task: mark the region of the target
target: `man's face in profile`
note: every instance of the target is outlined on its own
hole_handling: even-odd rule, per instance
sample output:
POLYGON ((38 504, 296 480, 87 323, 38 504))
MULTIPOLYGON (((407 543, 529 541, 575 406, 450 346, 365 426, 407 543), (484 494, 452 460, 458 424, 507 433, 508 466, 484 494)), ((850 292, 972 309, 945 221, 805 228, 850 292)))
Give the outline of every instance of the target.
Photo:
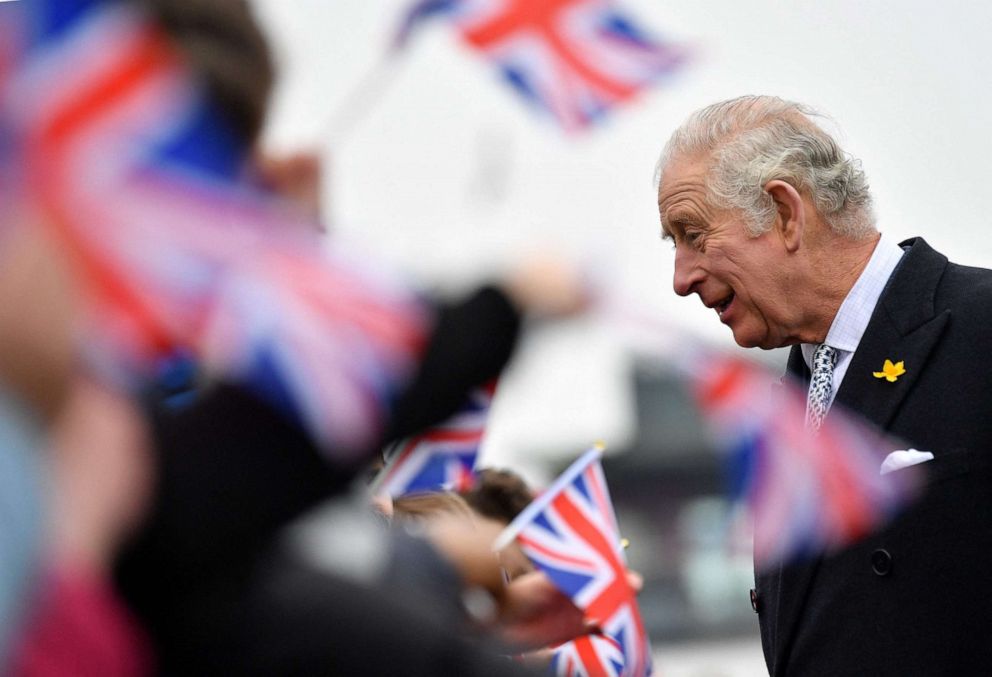
POLYGON ((789 306, 788 281, 783 269, 787 252, 775 228, 755 237, 747 232, 743 215, 738 211, 712 207, 706 190, 707 164, 703 158, 676 158, 669 163, 661 177, 658 196, 663 238, 671 240, 675 248, 674 291, 682 297, 696 293, 705 306, 714 310, 720 321, 730 327, 736 342, 743 347, 775 348, 795 342, 796 314, 789 306))

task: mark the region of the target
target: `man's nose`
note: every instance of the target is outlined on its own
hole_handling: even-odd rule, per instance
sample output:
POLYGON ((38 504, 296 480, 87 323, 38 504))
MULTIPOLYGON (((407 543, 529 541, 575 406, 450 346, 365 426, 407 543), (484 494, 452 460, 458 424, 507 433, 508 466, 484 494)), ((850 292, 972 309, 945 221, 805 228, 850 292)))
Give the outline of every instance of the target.
POLYGON ((673 281, 673 286, 675 293, 681 296, 687 296, 697 290, 696 286, 703 278, 702 272, 697 264, 695 253, 683 247, 677 247, 675 255, 675 269, 673 281))

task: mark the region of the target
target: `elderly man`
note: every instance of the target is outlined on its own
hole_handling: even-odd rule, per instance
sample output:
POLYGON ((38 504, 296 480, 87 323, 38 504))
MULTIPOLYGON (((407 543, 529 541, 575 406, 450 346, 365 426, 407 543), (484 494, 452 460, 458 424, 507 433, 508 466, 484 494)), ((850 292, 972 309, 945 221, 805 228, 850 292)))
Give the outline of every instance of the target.
POLYGON ((810 384, 807 421, 815 429, 834 402, 859 413, 932 459, 925 463, 926 495, 887 529, 840 553, 758 575, 754 598, 766 661, 771 675, 925 676, 992 674, 992 575, 992 482, 989 477, 992 436, 992 378, 981 357, 992 327, 992 272, 953 264, 918 237, 899 244, 876 231, 870 192, 860 165, 812 120, 814 114, 805 106, 771 97, 744 97, 712 105, 694 114, 673 134, 659 161, 659 206, 663 236, 675 243, 674 291, 683 297, 695 293, 729 327, 740 346, 768 348, 792 345, 788 372, 810 384))

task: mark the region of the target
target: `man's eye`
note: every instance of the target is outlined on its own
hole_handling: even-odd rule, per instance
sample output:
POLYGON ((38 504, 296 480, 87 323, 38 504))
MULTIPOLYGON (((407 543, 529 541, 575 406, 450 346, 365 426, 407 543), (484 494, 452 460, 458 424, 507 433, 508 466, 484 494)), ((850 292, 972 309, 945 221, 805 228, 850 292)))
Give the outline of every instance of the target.
POLYGON ((687 230, 684 235, 684 239, 687 243, 691 245, 695 245, 700 239, 702 235, 701 231, 693 230, 687 230))

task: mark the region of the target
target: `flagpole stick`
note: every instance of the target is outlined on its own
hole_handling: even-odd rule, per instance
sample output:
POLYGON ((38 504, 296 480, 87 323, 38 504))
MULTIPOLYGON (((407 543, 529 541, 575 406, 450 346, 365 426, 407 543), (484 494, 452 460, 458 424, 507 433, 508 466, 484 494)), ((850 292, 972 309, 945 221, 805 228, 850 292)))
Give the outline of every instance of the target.
POLYGON ((371 495, 378 496, 386 478, 398 461, 401 454, 397 452, 400 446, 406 440, 401 440, 390 444, 382 451, 385 459, 383 466, 369 484, 368 489, 371 495))
POLYGON ((329 116, 323 127, 320 138, 324 140, 323 147, 326 151, 338 147, 356 127, 361 120, 367 117, 384 96, 398 73, 398 51, 390 48, 366 71, 346 94, 329 116))

